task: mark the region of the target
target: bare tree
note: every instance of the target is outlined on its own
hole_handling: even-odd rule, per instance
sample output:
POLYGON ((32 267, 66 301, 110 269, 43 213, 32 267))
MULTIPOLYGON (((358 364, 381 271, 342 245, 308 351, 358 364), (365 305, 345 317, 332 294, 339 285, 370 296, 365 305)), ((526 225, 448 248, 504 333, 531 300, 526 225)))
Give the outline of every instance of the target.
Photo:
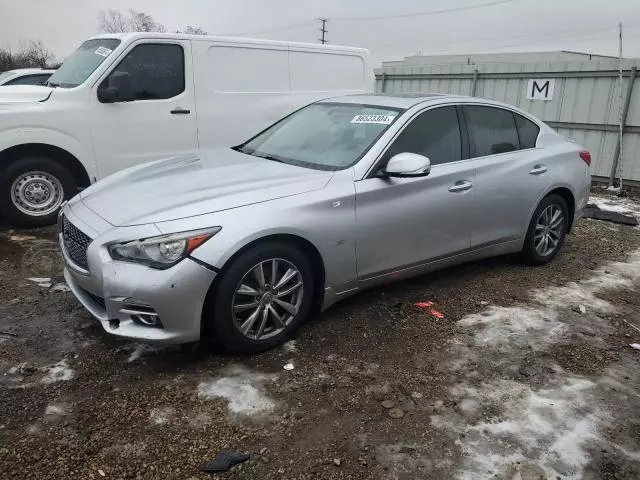
POLYGON ((0 49, 0 72, 18 68, 45 68, 55 61, 55 56, 48 50, 40 40, 36 41, 31 41, 26 44, 20 43, 19 51, 15 53, 10 49, 0 49))
POLYGON ((130 31, 130 23, 128 18, 121 12, 117 10, 110 9, 106 11, 99 11, 98 16, 99 29, 106 33, 122 33, 130 31))
POLYGON ((208 32, 204 31, 203 29, 199 27, 194 27, 189 25, 185 28, 184 32, 179 32, 179 31, 176 33, 183 33, 193 35, 208 35, 208 32))
POLYGON ((99 29, 106 33, 143 32, 165 32, 166 28, 161 24, 156 22, 151 15, 131 9, 125 14, 117 10, 109 9, 110 10, 98 12, 98 19, 99 29))
POLYGON ((152 16, 147 14, 143 12, 139 12, 132 9, 129 10, 131 29, 132 31, 141 32, 165 32, 166 29, 163 24, 156 23, 152 16))

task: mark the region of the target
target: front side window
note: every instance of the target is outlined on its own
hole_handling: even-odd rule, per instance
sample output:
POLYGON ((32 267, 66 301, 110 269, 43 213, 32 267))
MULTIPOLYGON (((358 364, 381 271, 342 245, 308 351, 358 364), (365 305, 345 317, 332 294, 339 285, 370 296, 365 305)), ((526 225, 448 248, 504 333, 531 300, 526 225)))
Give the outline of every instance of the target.
POLYGON ((467 106, 466 109, 469 133, 472 146, 472 151, 475 157, 479 157, 509 152, 514 151, 519 149, 519 139, 515 121, 512 112, 508 110, 494 107, 484 106, 467 106))
POLYGON ((432 165, 440 164, 462 160, 461 133, 456 108, 452 107, 441 107, 429 110, 419 115, 408 124, 386 152, 385 161, 398 153, 413 153, 422 155, 429 158, 432 165))
POLYGON ((359 161, 379 137, 383 134, 403 111, 399 109, 368 105, 340 103, 316 103, 301 109, 277 123, 244 144, 233 148, 244 153, 294 165, 323 170, 338 170, 350 167, 359 161))
POLYGON ((108 58, 120 43, 119 39, 93 39, 85 41, 71 56, 67 58, 60 68, 49 78, 48 84, 52 86, 64 88, 71 88, 76 87, 84 82, 106 58, 108 58))
POLYGON ((184 52, 180 45, 170 44, 141 44, 132 49, 103 82, 102 86, 107 87, 115 83, 113 79, 118 77, 117 83, 121 86, 124 80, 127 85, 127 101, 168 99, 177 96, 185 90, 184 52))

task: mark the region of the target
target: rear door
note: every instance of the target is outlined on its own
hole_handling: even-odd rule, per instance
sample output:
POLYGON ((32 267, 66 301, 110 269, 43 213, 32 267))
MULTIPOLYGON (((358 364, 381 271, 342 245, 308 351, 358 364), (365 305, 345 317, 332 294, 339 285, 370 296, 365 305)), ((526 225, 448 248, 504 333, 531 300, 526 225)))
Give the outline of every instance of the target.
POLYGON ((380 167, 394 155, 405 152, 416 153, 429 157, 433 168, 428 176, 416 178, 380 178, 373 176, 356 182, 357 262, 359 279, 365 283, 376 283, 379 278, 405 268, 417 267, 422 264, 468 250, 470 246, 470 226, 474 201, 475 166, 467 159, 464 132, 460 127, 458 111, 455 106, 444 106, 428 110, 415 116, 392 143, 380 162, 380 167))
POLYGON ((536 140, 539 133, 539 127, 524 117, 510 110, 494 106, 478 105, 466 105, 464 109, 470 139, 471 151, 476 167, 476 201, 474 208, 471 236, 471 245, 475 248, 492 245, 517 239, 525 235, 530 216, 540 196, 550 184, 548 170, 554 167, 544 160, 542 149, 536 148, 536 140))
POLYGON ((190 152, 197 148, 197 133, 191 50, 191 42, 187 40, 166 41, 153 39, 137 42, 130 46, 112 71, 96 84, 92 92, 92 121, 95 156, 99 175, 103 177, 127 167, 157 159, 190 152), (114 103, 100 103, 97 92, 100 85, 108 86, 113 75, 127 75, 132 84, 133 100, 114 103))

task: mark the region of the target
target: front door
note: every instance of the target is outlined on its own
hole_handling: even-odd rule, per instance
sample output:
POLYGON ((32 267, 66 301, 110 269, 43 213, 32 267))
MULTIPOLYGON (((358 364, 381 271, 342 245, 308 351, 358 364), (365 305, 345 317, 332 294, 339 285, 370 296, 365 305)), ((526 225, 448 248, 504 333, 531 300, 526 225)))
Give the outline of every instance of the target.
POLYGON ((99 174, 101 178, 124 168, 149 161, 194 151, 197 147, 197 131, 191 56, 191 42, 187 40, 179 41, 164 41, 154 40, 135 43, 125 52, 113 70, 97 83, 92 92, 92 122, 95 157, 99 174), (111 103, 101 102, 98 97, 98 88, 122 84, 122 77, 126 77, 126 96, 111 103))
POLYGON ((382 165, 395 154, 405 152, 417 153, 428 157, 433 164, 429 176, 414 178, 382 178, 372 177, 356 182, 357 265, 360 281, 364 283, 376 283, 378 279, 393 276, 396 272, 456 254, 470 248, 470 222, 474 199, 475 164, 470 160, 466 160, 466 145, 462 138, 456 106, 447 106, 428 110, 416 116, 399 135, 383 156, 382 165))

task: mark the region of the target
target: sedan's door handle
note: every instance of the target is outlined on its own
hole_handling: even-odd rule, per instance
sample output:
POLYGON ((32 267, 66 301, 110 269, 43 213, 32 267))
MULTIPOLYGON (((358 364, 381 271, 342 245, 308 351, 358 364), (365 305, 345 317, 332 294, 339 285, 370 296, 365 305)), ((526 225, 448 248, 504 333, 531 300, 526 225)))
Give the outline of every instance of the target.
POLYGON ((534 175, 539 175, 544 173, 548 170, 546 166, 542 165, 535 165, 533 169, 529 171, 529 174, 534 175))
POLYGON ((171 114, 190 114, 190 110, 186 109, 184 109, 181 107, 177 107, 170 111, 171 114))
POLYGON ((460 180, 462 181, 458 181, 451 186, 449 187, 449 191, 455 193, 466 191, 472 188, 473 185, 472 182, 464 180, 460 180))

